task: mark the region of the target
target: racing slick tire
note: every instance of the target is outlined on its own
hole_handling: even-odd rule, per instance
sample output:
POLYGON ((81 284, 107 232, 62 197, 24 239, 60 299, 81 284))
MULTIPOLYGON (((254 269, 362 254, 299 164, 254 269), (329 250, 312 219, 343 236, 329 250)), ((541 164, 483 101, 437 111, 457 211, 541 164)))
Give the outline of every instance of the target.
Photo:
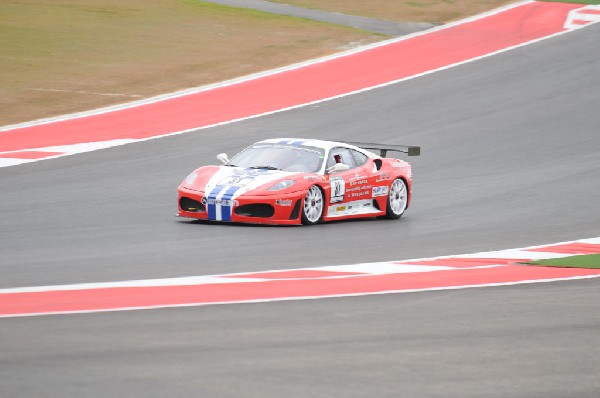
POLYGON ((312 185, 308 190, 303 201, 302 205, 301 220, 302 224, 307 225, 312 225, 316 224, 320 222, 322 218, 324 209, 324 205, 323 194, 321 190, 317 185, 312 185))
POLYGON ((399 178, 394 180, 390 186, 387 201, 386 215, 385 217, 389 219, 397 219, 401 217, 405 210, 407 206, 408 202, 408 192, 406 184, 403 179, 399 178))

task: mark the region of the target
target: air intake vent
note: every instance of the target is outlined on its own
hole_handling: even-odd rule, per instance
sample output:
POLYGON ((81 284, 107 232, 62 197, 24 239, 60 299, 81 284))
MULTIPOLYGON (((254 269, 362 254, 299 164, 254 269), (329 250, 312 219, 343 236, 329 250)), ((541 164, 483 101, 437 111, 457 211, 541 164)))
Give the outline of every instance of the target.
POLYGON ((379 205, 377 201, 378 200, 373 199, 372 202, 373 207, 378 210, 381 210, 379 205))
POLYGON ((298 219, 300 211, 301 204, 302 200, 300 199, 298 200, 297 200, 289 219, 291 220, 295 220, 298 219))
POLYGON ((183 211, 192 212, 204 212, 205 210, 205 206, 201 203, 197 201, 187 197, 181 197, 180 201, 179 202, 180 207, 183 211))
POLYGON ((274 216, 274 209, 272 205, 266 204, 249 204, 247 205, 243 205, 235 208, 234 212, 238 215, 248 217, 268 218, 274 216))

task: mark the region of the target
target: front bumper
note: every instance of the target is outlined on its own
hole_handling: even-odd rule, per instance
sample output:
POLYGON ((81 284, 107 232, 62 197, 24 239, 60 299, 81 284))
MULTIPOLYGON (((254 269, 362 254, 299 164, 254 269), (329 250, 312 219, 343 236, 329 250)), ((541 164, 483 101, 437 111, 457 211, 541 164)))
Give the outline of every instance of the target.
POLYGON ((262 195, 242 195, 232 200, 212 199, 206 198, 204 192, 191 190, 181 186, 178 191, 178 215, 182 217, 221 222, 234 222, 260 224, 301 225, 300 213, 304 192, 295 192, 284 194, 262 195))

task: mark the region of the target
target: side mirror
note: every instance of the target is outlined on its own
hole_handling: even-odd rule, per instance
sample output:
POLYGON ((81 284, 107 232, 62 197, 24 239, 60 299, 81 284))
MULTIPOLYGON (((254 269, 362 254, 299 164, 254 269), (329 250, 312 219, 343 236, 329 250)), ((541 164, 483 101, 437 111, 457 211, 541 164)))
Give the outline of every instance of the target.
POLYGON ((230 162, 229 161, 228 157, 226 153, 221 153, 216 156, 218 160, 219 160, 224 164, 228 162, 230 162))
POLYGON ((327 169, 327 173, 331 174, 349 170, 350 168, 350 166, 342 163, 336 163, 335 165, 327 169))

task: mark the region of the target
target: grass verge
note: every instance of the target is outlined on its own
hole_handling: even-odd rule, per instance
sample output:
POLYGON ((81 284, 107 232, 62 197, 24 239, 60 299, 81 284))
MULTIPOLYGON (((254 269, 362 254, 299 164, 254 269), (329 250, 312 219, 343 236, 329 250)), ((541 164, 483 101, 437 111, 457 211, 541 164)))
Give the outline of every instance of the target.
POLYGON ((278 67, 345 50, 350 47, 382 40, 387 37, 365 31, 308 20, 225 6, 194 0, 7 0, 0 7, 0 126, 18 122, 105 106, 220 81, 278 67))
POLYGON ((552 267, 575 268, 600 269, 600 254, 593 254, 589 255, 580 255, 561 258, 554 259, 550 259, 528 262, 523 264, 534 265, 552 267))

